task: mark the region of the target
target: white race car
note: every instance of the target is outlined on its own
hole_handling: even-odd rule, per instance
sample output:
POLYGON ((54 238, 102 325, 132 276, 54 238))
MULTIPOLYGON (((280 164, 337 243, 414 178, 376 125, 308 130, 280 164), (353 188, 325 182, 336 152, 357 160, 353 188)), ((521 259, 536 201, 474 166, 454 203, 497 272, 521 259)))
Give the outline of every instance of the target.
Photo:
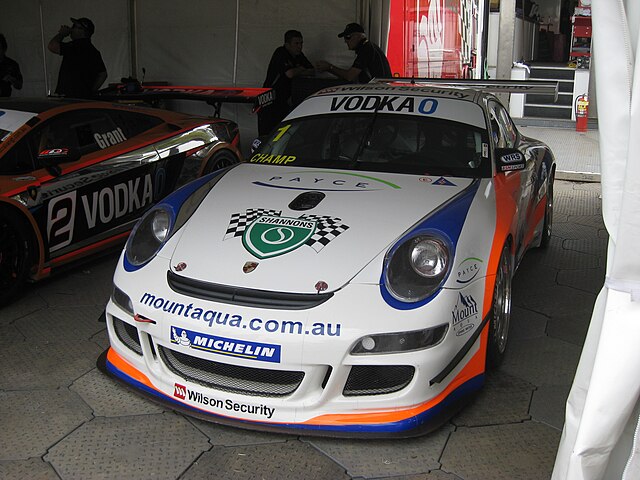
POLYGON ((141 219, 130 236, 114 276, 114 291, 106 309, 110 345, 99 362, 107 373, 176 408, 218 422, 251 428, 337 436, 409 436, 433 430, 447 420, 483 385, 486 369, 499 364, 505 351, 509 328, 512 276, 527 248, 547 245, 551 236, 555 160, 548 146, 520 134, 502 104, 490 93, 472 88, 392 81, 324 89, 303 101, 254 152, 248 161, 200 178, 167 197, 141 219))

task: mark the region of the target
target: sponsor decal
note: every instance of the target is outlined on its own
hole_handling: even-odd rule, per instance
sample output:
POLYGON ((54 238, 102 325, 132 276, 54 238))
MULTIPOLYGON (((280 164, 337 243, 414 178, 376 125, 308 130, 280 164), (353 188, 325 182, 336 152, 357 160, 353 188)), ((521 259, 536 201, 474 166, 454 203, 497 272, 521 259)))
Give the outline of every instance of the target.
POLYGON ((115 130, 109 131, 105 133, 94 133, 93 137, 97 145, 102 149, 121 143, 127 140, 127 138, 121 128, 118 126, 115 130))
POLYGON ((434 98, 406 97, 402 96, 380 95, 354 95, 350 96, 338 96, 331 99, 330 111, 367 111, 386 112, 419 113, 425 115, 431 115, 437 110, 438 104, 438 100, 434 98))
POLYGON ((509 171, 513 171, 522 170, 526 167, 524 163, 520 164, 512 165, 501 165, 500 167, 500 171, 504 172, 509 171))
POLYGON ((407 87, 400 86, 378 85, 361 85, 355 86, 344 85, 346 86, 337 87, 331 90, 329 89, 325 89, 318 93, 334 92, 373 91, 386 91, 401 92, 416 93, 416 92, 428 94, 448 96, 460 99, 464 99, 469 97, 469 95, 461 91, 455 91, 440 89, 432 87, 407 86, 407 87))
POLYGON ((171 343, 186 347, 217 354, 274 363, 280 363, 281 355, 281 345, 246 341, 211 335, 171 326, 171 343))
POLYGON ((290 252, 304 244, 312 248, 318 253, 334 239, 349 228, 340 218, 314 215, 303 215, 297 218, 287 217, 280 217, 282 211, 256 208, 252 208, 232 215, 226 232, 223 241, 231 238, 242 237, 243 244, 248 251, 260 259, 267 258, 290 252))
POLYGON ((459 293, 458 299, 452 311, 452 323, 453 329, 457 336, 463 335, 471 331, 475 326, 474 321, 478 322, 479 320, 477 303, 472 295, 464 295, 463 293, 459 293))
POLYGON ((192 302, 188 303, 182 303, 144 292, 138 302, 152 309, 165 312, 172 315, 189 320, 201 321, 211 328, 221 326, 231 328, 251 330, 253 332, 265 332, 271 334, 341 337, 341 324, 317 322, 308 325, 306 329, 301 321, 274 319, 264 319, 259 317, 245 316, 236 313, 207 309, 192 302))
POLYGON ((254 271, 257 267, 258 266, 258 262, 248 261, 244 264, 243 268, 243 272, 246 273, 250 273, 254 271))
POLYGON ((432 183, 433 180, 429 177, 420 177, 419 180, 421 182, 428 183, 432 183))
POLYGON ((187 268, 187 264, 184 262, 179 262, 178 264, 174 266, 174 270, 177 272, 180 272, 186 269, 187 268))
POLYGON ((469 283, 474 280, 479 273, 481 268, 482 268, 483 260, 475 257, 468 257, 460 262, 457 268, 456 278, 456 282, 460 284, 465 284, 469 283))
POLYGON ((11 180, 20 182, 25 181, 32 181, 36 180, 36 177, 30 176, 22 176, 18 177, 15 177, 11 180))
POLYGON ((279 164, 286 165, 295 161, 297 157, 296 156, 280 155, 275 155, 267 153, 257 153, 250 158, 250 163, 260 163, 279 164))
POLYGON ((281 255, 289 252, 298 248, 305 243, 315 232, 317 222, 287 217, 271 216, 261 216, 252 222, 245 231, 242 238, 243 244, 248 251, 260 259, 268 258, 281 255))
POLYGON ((38 155, 40 157, 48 157, 52 158, 65 157, 69 155, 69 149, 67 148, 55 148, 53 149, 49 149, 41 151, 38 155))
POLYGON ((456 185, 445 178, 444 177, 440 177, 440 178, 432 182, 436 185, 447 186, 456 186, 456 185))
POLYGON ((273 176, 263 181, 253 181, 254 185, 282 189, 298 190, 331 191, 375 191, 385 189, 400 189, 401 187, 388 181, 373 177, 359 174, 344 172, 339 173, 316 170, 308 171, 296 171, 285 174, 273 176))
POLYGON ((501 162, 506 164, 520 162, 524 160, 522 154, 518 153, 512 153, 510 154, 504 155, 500 157, 501 162))
POLYGON ((225 410, 238 413, 243 413, 271 419, 276 410, 263 404, 257 405, 246 404, 237 402, 230 399, 218 399, 214 397, 210 397, 199 392, 194 391, 176 383, 174 386, 174 397, 182 400, 186 400, 206 406, 221 410, 225 410))

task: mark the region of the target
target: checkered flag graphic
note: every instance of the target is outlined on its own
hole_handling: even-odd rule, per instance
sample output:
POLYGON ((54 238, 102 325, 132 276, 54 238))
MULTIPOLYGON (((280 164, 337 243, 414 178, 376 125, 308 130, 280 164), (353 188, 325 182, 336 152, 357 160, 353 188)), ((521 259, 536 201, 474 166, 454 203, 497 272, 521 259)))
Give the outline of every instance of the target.
POLYGON ((341 219, 328 216, 308 215, 304 215, 298 218, 301 219, 311 220, 317 222, 316 232, 307 240, 306 244, 312 248, 318 253, 330 242, 350 227, 344 224, 343 224, 341 219))
POLYGON ((257 218, 262 215, 281 216, 281 210, 251 208, 242 213, 236 213, 232 214, 227 230, 223 239, 223 241, 235 237, 242 236, 248 225, 252 223, 257 218))

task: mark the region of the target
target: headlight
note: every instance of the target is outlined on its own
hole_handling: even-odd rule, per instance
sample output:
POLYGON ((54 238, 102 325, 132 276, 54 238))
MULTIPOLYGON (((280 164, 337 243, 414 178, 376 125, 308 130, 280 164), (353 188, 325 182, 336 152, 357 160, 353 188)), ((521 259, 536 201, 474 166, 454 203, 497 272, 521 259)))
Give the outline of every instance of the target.
POLYGON ((140 221, 133 230, 125 249, 126 258, 129 263, 134 266, 139 266, 149 261, 160 249, 164 243, 168 240, 174 218, 172 212, 166 206, 162 205, 149 211, 140 221))
POLYGON ((408 303, 419 302, 428 297, 438 289, 446 278, 450 270, 451 248, 448 241, 440 235, 428 233, 423 233, 410 238, 390 250, 385 260, 386 269, 385 274, 385 282, 389 292, 395 299, 408 303))
POLYGON ((117 287, 115 285, 114 287, 111 298, 113 302, 132 316, 134 315, 132 302, 129 296, 117 287))
POLYGON ((441 342, 445 335, 448 329, 448 324, 444 324, 436 327, 415 331, 384 334, 377 334, 365 336, 358 340, 352 349, 351 354, 355 355, 385 353, 396 353, 424 349, 435 346, 441 342))

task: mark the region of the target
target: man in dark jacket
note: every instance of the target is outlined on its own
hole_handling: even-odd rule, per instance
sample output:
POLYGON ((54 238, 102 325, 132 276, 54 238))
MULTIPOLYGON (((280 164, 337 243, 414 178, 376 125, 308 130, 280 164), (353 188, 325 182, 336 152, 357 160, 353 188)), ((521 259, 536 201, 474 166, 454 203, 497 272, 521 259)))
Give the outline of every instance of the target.
POLYGON ((327 71, 336 76, 350 82, 368 83, 372 78, 389 78, 392 76, 390 66, 386 56, 379 46, 368 40, 363 28, 359 23, 349 23, 342 32, 338 34, 338 38, 343 38, 349 50, 355 51, 357 57, 351 67, 346 69, 340 68, 326 61, 318 61, 315 66, 317 71, 327 71))
POLYGON ((91 38, 95 30, 94 24, 89 18, 71 18, 72 26, 62 25, 57 34, 49 41, 48 48, 51 52, 62 55, 63 59, 61 64, 55 93, 69 97, 80 98, 89 98, 94 95, 107 78, 106 68, 100 53, 92 43, 91 38), (62 42, 67 35, 71 37, 71 42, 62 42))
POLYGON ((263 87, 273 88, 275 92, 275 100, 273 104, 262 109, 259 115, 258 122, 259 135, 268 134, 291 110, 292 78, 304 75, 312 75, 314 71, 313 66, 302 52, 303 44, 303 38, 301 32, 294 30, 288 30, 284 36, 284 45, 278 47, 273 53, 268 68, 263 87))
POLYGON ((17 89, 21 89, 23 84, 23 78, 18 63, 14 60, 6 56, 6 52, 8 47, 6 39, 4 35, 0 33, 0 97, 9 97, 12 91, 12 87, 17 89))

